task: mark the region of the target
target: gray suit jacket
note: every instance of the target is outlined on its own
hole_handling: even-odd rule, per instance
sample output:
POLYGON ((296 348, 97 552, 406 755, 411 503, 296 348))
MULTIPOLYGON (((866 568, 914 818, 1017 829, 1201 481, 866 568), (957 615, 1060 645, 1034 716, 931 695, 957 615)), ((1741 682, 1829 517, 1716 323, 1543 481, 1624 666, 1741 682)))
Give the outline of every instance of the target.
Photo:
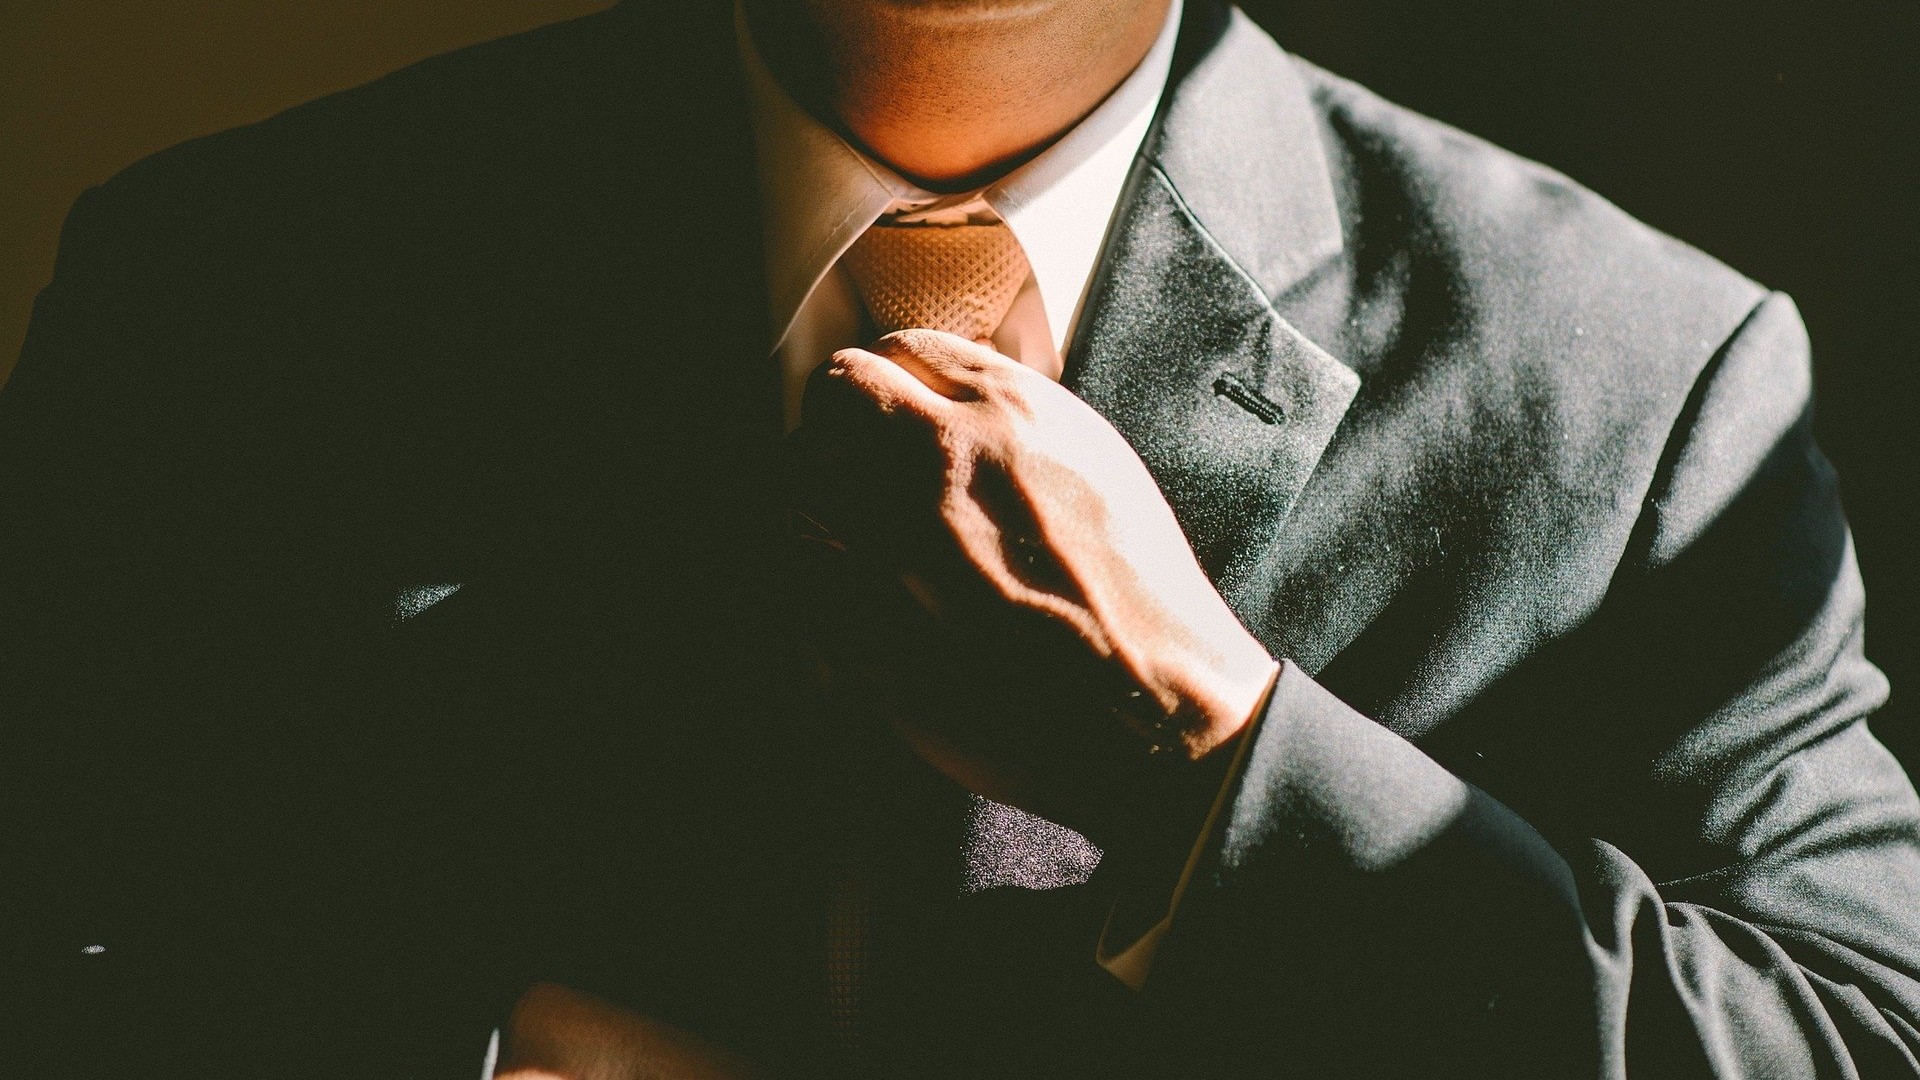
MULTIPOLYGON (((810 712, 785 664, 774 380, 765 359, 748 134, 723 17, 626 3, 608 13, 452 54, 264 122, 156 155, 81 198, 0 416, 0 644, 12 875, 4 931, 24 1054, 45 1075, 463 1075, 503 997, 532 977, 559 977, 664 1014, 798 1072, 823 1067, 816 954, 822 855, 845 830, 880 830, 934 881, 955 847, 950 791, 870 730, 810 712)), ((1141 452, 1224 596, 1285 667, 1221 826, 1144 995, 1121 994, 1091 963, 1101 881, 1052 899, 985 894, 924 928, 923 964, 895 976, 890 1034, 871 1063, 888 1075, 1871 1076, 1920 1073, 1920 803, 1864 724, 1886 688, 1860 651, 1862 594, 1832 475, 1810 440, 1807 345, 1791 305, 1564 180, 1286 56, 1237 13, 1191 3, 1169 94, 1117 212, 1064 378, 1141 452)))

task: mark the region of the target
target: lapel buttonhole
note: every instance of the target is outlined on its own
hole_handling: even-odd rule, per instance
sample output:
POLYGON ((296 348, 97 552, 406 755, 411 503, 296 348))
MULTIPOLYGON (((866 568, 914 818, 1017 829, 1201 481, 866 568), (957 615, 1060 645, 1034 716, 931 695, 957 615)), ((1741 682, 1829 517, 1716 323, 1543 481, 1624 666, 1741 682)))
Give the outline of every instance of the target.
POLYGON ((1264 423, 1270 425, 1278 424, 1285 417, 1285 411, 1281 406, 1264 396, 1245 380, 1234 372, 1229 371, 1221 374, 1214 382, 1212 388, 1216 396, 1224 397, 1243 408, 1264 423))

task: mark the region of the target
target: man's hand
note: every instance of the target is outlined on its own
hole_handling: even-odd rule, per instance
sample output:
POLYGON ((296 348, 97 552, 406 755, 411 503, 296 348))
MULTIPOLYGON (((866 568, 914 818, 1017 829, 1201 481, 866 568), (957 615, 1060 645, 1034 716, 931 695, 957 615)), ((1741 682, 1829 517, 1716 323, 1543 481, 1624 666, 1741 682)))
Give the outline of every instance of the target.
POLYGON ((862 564, 928 615, 912 643, 864 635, 856 628, 830 652, 889 691, 894 721, 921 755, 979 794, 1044 814, 1096 837, 1125 816, 1153 762, 1195 763, 1226 743, 1248 722, 1270 684, 1277 665, 1240 623, 1200 568, 1170 508, 1139 457, 1105 419, 1061 386, 983 345, 936 331, 910 329, 835 355, 808 395, 805 425, 814 451, 799 487, 804 511, 862 564))
POLYGON ((752 1080, 757 1074, 735 1058, 686 1031, 555 984, 545 983, 530 987, 514 1006, 496 1074, 497 1080, 752 1080))

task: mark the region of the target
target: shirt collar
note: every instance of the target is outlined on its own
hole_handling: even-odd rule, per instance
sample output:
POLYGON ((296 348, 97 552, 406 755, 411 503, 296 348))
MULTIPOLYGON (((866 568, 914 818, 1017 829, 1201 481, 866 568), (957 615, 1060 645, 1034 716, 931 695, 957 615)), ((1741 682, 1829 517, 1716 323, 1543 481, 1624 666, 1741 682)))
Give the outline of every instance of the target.
POLYGON ((751 95, 764 234, 770 322, 777 350, 807 298, 844 252, 872 223, 887 214, 950 208, 1005 220, 1026 253, 1055 344, 1062 350, 1101 247, 1116 202, 1166 86, 1183 0, 1173 0, 1161 33, 1136 69, 1086 118, 1040 154, 996 182, 974 192, 946 196, 925 191, 857 149, 794 102, 767 70, 747 32, 744 8, 736 2, 736 37, 751 95))

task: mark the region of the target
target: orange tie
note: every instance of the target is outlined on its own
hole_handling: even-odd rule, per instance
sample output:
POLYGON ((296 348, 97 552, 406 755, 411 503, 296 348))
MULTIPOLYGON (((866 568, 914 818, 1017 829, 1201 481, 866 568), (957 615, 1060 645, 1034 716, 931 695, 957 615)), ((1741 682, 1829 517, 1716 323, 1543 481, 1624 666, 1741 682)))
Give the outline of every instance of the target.
POLYGON ((878 331, 883 334, 906 328, 926 328, 947 331, 976 341, 988 339, 1000 325, 1029 274, 1029 264, 1012 230, 1002 223, 949 226, 913 225, 906 226, 876 225, 868 229, 845 254, 844 261, 878 331))

